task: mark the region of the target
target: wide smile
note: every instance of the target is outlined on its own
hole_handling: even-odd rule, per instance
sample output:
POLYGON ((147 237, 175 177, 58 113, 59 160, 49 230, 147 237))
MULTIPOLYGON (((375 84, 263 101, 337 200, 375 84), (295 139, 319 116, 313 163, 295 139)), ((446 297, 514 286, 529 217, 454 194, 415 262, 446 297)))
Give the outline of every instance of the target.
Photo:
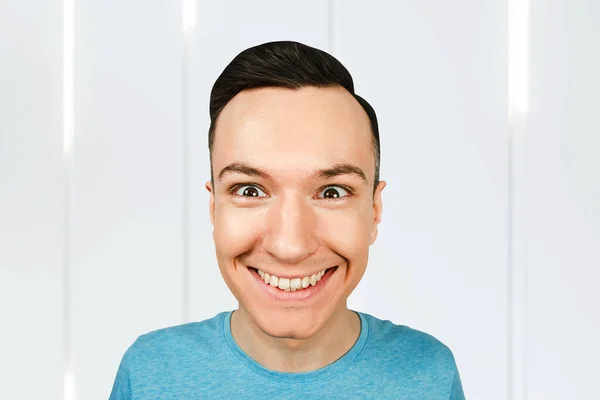
POLYGON ((251 279, 253 283, 261 292, 270 297, 277 300, 290 301, 303 301, 314 298, 327 288, 327 284, 338 269, 337 265, 324 270, 319 273, 308 276, 292 278, 273 276, 249 265, 247 269, 250 273, 251 279))

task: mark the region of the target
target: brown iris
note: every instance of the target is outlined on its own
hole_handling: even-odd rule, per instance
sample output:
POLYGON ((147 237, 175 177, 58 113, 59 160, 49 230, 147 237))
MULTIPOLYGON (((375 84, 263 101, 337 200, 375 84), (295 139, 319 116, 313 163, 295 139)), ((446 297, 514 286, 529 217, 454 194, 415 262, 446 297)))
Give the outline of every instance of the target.
POLYGON ((339 191, 335 189, 331 188, 327 189, 323 192, 323 197, 326 198, 339 198, 340 196, 339 191))
POLYGON ((250 197, 258 197, 259 195, 259 194, 258 190, 254 187, 247 187, 243 192, 243 196, 250 197))

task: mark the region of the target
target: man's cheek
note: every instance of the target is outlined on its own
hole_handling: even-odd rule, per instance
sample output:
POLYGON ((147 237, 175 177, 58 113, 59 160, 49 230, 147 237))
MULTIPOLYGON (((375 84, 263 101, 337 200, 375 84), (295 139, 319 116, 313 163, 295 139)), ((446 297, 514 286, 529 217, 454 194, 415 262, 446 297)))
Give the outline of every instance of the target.
POLYGON ((352 251, 352 249, 360 250, 369 239, 369 225, 365 223, 360 213, 353 210, 349 210, 344 212, 336 213, 326 216, 319 225, 322 236, 329 242, 332 248, 346 249, 346 251, 352 251))
POLYGON ((255 213, 251 212, 247 209, 238 209, 232 208, 221 210, 217 213, 217 217, 215 221, 214 232, 215 243, 219 246, 227 248, 233 251, 237 248, 238 254, 248 250, 248 248, 258 235, 261 230, 261 217, 255 213))
POLYGON ((328 227, 326 235, 329 248, 348 260, 348 262, 361 264, 364 262, 370 241, 371 232, 370 225, 366 223, 361 212, 354 211, 345 214, 339 218, 332 220, 328 227))

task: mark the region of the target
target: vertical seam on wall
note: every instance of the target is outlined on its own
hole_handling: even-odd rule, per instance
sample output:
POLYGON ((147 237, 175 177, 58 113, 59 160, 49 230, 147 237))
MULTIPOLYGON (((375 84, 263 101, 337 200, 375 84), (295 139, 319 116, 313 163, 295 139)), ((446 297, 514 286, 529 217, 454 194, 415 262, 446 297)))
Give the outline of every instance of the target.
POLYGON ((180 19, 182 24, 180 31, 183 42, 182 65, 182 79, 181 83, 182 95, 182 174, 182 235, 183 289, 183 322, 186 323, 190 321, 190 270, 189 253, 190 249, 189 226, 189 186, 188 178, 189 174, 188 139, 189 132, 188 123, 188 109, 189 101, 188 97, 189 93, 188 87, 189 83, 189 70, 188 66, 189 60, 189 50, 191 41, 186 33, 184 24, 185 2, 187 0, 182 0, 181 5, 182 18, 180 19))
POLYGON ((513 339, 514 329, 513 319, 514 315, 513 309, 514 305, 513 249, 513 153, 513 131, 509 117, 509 122, 507 131, 508 135, 508 141, 507 151, 508 155, 507 182, 507 218, 507 265, 508 269, 507 274, 507 298, 508 302, 507 313, 507 387, 508 400, 513 400, 513 391, 514 381, 513 377, 514 351, 514 343, 513 339))
POLYGON ((507 327, 508 335, 507 341, 508 349, 507 360, 508 364, 507 368, 508 398, 512 400, 525 400, 527 396, 527 327, 528 297, 527 234, 527 203, 525 135, 527 134, 527 101, 523 102, 524 93, 517 93, 519 88, 526 94, 529 89, 526 77, 530 52, 528 43, 529 37, 529 0, 508 0, 508 108, 509 114, 508 141, 508 293, 507 327), (523 52, 523 42, 527 46, 523 52))
POLYGON ((63 194, 63 225, 62 299, 62 323, 63 351, 62 398, 70 400, 75 396, 73 384, 74 386, 74 362, 72 358, 71 343, 72 339, 71 330, 71 239, 71 193, 74 152, 74 133, 75 129, 74 104, 74 59, 75 29, 74 0, 62 2, 63 53, 62 78, 62 100, 63 105, 62 114, 63 118, 62 123, 62 140, 63 194))
POLYGON ((333 55, 335 53, 334 44, 334 0, 328 0, 328 52, 333 55))
POLYGON ((513 271, 514 267, 513 256, 513 156, 512 152, 513 148, 513 135, 514 127, 512 121, 513 112, 511 78, 511 56, 511 0, 507 0, 507 22, 506 26, 507 30, 507 34, 506 38, 507 44, 507 99, 508 116, 507 133, 507 207, 507 316, 507 395, 508 400, 514 400, 514 365, 515 359, 514 354, 515 350, 513 337, 515 328, 513 321, 514 315, 514 277, 513 271))
POLYGON ((71 316, 70 303, 71 299, 70 276, 71 271, 70 254, 70 219, 71 176, 72 162, 72 153, 73 149, 71 148, 70 152, 63 155, 63 176, 64 180, 63 193, 63 216, 64 220, 63 235, 63 294, 63 364, 63 393, 62 398, 66 400, 66 378, 72 371, 73 361, 71 357, 71 316))
POLYGON ((525 167, 524 136, 527 132, 526 125, 526 117, 515 112, 511 118, 509 130, 509 203, 508 207, 509 221, 509 282, 508 337, 508 366, 509 400, 525 400, 527 396, 527 356, 526 352, 527 330, 527 275, 526 242, 527 238, 526 227, 526 202, 525 167))

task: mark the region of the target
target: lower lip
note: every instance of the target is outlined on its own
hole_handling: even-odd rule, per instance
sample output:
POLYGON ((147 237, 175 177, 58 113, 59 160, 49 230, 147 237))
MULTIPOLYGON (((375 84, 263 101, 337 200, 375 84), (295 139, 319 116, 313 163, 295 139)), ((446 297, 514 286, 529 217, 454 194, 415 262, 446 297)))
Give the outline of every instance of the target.
POLYGON ((316 284, 315 286, 309 285, 307 288, 294 291, 287 291, 274 287, 269 284, 265 284, 264 279, 262 279, 255 269, 249 267, 247 268, 253 278, 253 282, 257 285, 260 290, 275 300, 290 301, 305 301, 313 298, 323 291, 333 274, 337 271, 338 267, 337 266, 329 269, 316 284))

